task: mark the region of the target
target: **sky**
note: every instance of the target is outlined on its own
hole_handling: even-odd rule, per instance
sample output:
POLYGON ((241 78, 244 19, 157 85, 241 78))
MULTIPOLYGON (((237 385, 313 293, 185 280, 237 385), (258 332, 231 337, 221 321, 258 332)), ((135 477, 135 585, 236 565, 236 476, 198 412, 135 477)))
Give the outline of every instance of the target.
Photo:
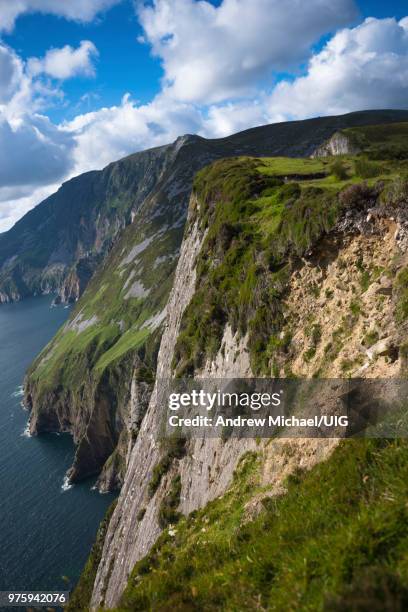
POLYGON ((186 133, 196 133, 209 138, 221 137, 256 125, 375 108, 408 108, 408 2, 399 0, 178 0, 0 0, 0 232, 8 230, 19 218, 73 176, 92 169, 99 169, 129 153, 165 144, 186 133))

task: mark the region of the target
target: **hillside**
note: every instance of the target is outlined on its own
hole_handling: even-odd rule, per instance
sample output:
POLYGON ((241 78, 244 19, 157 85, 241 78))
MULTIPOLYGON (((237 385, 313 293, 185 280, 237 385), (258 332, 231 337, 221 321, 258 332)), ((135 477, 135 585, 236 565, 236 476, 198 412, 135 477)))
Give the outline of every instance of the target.
MULTIPOLYGON (((31 410, 30 430, 34 434, 51 431, 68 431, 72 433, 77 447, 74 463, 69 475, 72 482, 102 472, 98 484, 101 491, 120 487, 132 447, 138 435, 154 380, 158 347, 166 316, 166 305, 171 287, 183 234, 188 201, 194 172, 215 158, 241 153, 267 156, 271 151, 281 155, 307 155, 343 125, 350 126, 374 120, 399 119, 399 111, 353 113, 346 116, 275 125, 258 128, 221 140, 209 141, 193 136, 183 137, 167 148, 135 155, 117 164, 143 164, 149 157, 160 158, 163 168, 158 183, 140 205, 130 225, 124 229, 106 258, 100 265, 87 290, 74 309, 69 321, 40 355, 29 370, 25 387, 26 403, 31 410)), ((298 165, 321 174, 323 166, 321 162, 281 160, 277 173, 296 172, 298 165)), ((273 161, 268 160, 265 167, 274 174, 273 161)), ((263 181, 273 180, 265 174, 263 181)))
POLYGON ((151 196, 161 199, 162 205, 178 208, 180 217, 184 219, 194 173, 212 160, 237 155, 307 155, 337 129, 348 126, 399 121, 407 118, 407 111, 374 111, 321 119, 260 127, 218 140, 208 140, 198 137, 181 137, 172 144, 132 155, 110 165, 102 171, 89 172, 65 183, 60 190, 28 213, 9 231, 0 235, 0 303, 18 300, 33 294, 58 292, 58 301, 76 301, 83 291, 96 268, 106 255, 124 228, 132 221, 147 198, 151 196))
MULTIPOLYGON (((231 487, 226 494, 164 532, 149 554, 135 566, 119 605, 120 610, 185 610, 317 610, 332 611, 355 610, 390 610, 397 612, 405 610, 408 602, 407 543, 406 531, 407 511, 406 505, 407 489, 408 449, 406 441, 360 440, 343 442, 328 460, 309 470, 300 468, 285 479, 281 491, 273 494, 259 477, 262 455, 253 453, 242 456, 231 487)), ((284 451, 290 456, 293 446, 288 442, 284 451)))
MULTIPOLYGON (((398 379, 407 375, 408 151, 402 144, 408 125, 337 131, 346 141, 358 139, 359 152, 303 159, 244 157, 216 162, 197 174, 190 202, 188 221, 168 304, 166 324, 157 357, 156 384, 175 376, 218 379, 258 376, 398 379)), ((178 443, 158 437, 163 410, 159 394, 153 393, 128 458, 126 477, 115 509, 74 595, 70 609, 97 608, 142 610, 191 609, 380 609, 404 610, 407 602, 405 473, 407 454, 406 441, 314 439, 197 438, 178 443)))

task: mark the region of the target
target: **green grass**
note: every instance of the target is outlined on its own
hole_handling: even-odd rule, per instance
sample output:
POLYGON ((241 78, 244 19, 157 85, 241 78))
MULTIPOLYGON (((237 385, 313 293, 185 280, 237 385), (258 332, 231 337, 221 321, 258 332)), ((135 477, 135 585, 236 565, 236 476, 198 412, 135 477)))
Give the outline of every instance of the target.
POLYGON ((145 341, 151 334, 150 328, 135 329, 131 329, 124 333, 114 345, 101 356, 95 366, 97 370, 105 370, 109 364, 119 359, 129 352, 137 349, 142 346, 145 341))
POLYGON ((406 609, 408 598, 408 446, 405 440, 357 440, 342 442, 330 459, 307 472, 297 471, 288 481, 286 495, 269 499, 264 492, 261 514, 252 521, 243 522, 245 504, 257 493, 262 499, 262 490, 257 481, 257 458, 252 455, 243 458, 231 489, 225 495, 178 523, 174 537, 165 532, 147 557, 135 566, 118 610, 209 610, 247 610, 264 609, 280 611, 356 610, 360 612, 374 610, 392 610, 398 612, 406 609))
POLYGON ((312 159, 280 157, 275 157, 273 158, 262 158, 262 162, 258 167, 259 172, 266 175, 271 176, 305 175, 319 173, 324 173, 329 172, 329 162, 324 159, 312 159))

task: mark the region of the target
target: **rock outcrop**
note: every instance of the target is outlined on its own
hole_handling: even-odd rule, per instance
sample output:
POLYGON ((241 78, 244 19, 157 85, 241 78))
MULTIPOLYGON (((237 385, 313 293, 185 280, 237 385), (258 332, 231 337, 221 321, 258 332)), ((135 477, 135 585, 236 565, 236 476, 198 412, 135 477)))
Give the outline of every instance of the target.
MULTIPOLYGON (((104 605, 110 607, 116 605, 118 597, 125 587, 129 574, 135 563, 147 553, 161 531, 157 518, 158 507, 168 492, 176 468, 181 477, 182 487, 180 496, 182 511, 188 513, 225 491, 240 456, 248 448, 253 448, 255 444, 253 440, 225 443, 219 440, 191 440, 185 458, 177 461, 178 465, 169 470, 153 497, 149 496, 148 486, 153 471, 163 454, 158 436, 160 430, 163 407, 158 403, 160 382, 172 377, 172 360, 183 313, 194 293, 196 277, 196 258, 201 249, 204 236, 196 222, 188 231, 183 243, 177 268, 174 285, 168 304, 169 314, 160 347, 156 376, 157 382, 137 440, 131 454, 125 483, 107 532, 100 568, 96 579, 93 600, 93 606, 104 605), (142 508, 146 511, 140 520, 140 512, 142 508)), ((252 372, 247 358, 234 364, 234 355, 237 350, 243 353, 245 345, 231 335, 231 330, 226 329, 224 350, 201 373, 202 377, 210 374, 218 377, 247 376, 252 372)))
POLYGON ((332 135, 331 138, 320 146, 312 153, 311 158, 314 158, 343 155, 353 155, 359 153, 360 149, 354 144, 348 135, 339 131, 332 135))

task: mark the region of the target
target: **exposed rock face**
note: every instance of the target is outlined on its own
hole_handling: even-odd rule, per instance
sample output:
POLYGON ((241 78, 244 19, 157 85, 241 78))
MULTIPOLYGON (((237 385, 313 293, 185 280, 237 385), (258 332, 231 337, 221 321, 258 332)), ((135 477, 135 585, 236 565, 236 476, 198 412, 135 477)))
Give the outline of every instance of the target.
MULTIPOLYGON (((164 498, 165 490, 159 490, 149 502, 147 486, 152 472, 161 455, 157 433, 160 427, 161 408, 157 403, 157 385, 153 391, 152 397, 137 440, 131 454, 127 472, 129 476, 125 481, 119 501, 119 510, 115 511, 106 537, 100 571, 96 579, 93 603, 96 606, 103 602, 108 606, 114 605, 120 592, 125 586, 129 573, 136 561, 148 551, 160 532, 156 514, 160 498, 164 498), (147 508, 144 517, 139 522, 138 515, 143 506, 147 508), (122 526, 122 520, 126 520, 121 536, 116 529, 122 526)), ((195 259, 200 249, 202 237, 196 224, 184 241, 177 268, 175 284, 168 305, 168 321, 162 338, 157 367, 157 381, 171 377, 171 364, 174 348, 183 311, 193 295, 195 284, 195 259)))
POLYGON ((100 257, 92 257, 90 256, 80 260, 72 267, 62 284, 54 301, 55 304, 68 303, 76 303, 84 291, 100 261, 100 257))
POLYGON ((352 155, 358 153, 359 151, 358 147, 353 144, 348 136, 341 132, 336 132, 327 142, 320 146, 313 152, 311 156, 312 158, 342 155, 350 154, 352 155))
MULTIPOLYGON (((100 568, 97 576, 92 604, 96 607, 103 603, 108 607, 114 606, 125 586, 130 572, 136 562, 146 554, 161 532, 157 517, 159 505, 167 493, 176 472, 180 474, 182 484, 180 509, 186 513, 205 504, 224 492, 230 482, 239 458, 247 450, 255 448, 255 440, 229 440, 225 442, 219 439, 191 440, 185 457, 165 475, 159 488, 151 499, 147 489, 152 473, 162 454, 158 438, 163 408, 157 402, 157 385, 152 393, 152 397, 137 440, 131 453, 126 479, 106 537, 100 568), (141 520, 139 512, 143 507, 146 512, 141 520)), ((204 236, 195 223, 185 238, 178 263, 174 285, 169 301, 167 322, 161 343, 157 369, 157 384, 171 377, 173 353, 183 313, 194 292, 196 275, 195 264, 204 236)), ((240 340, 232 335, 230 328, 226 328, 222 351, 200 372, 199 377, 213 376, 222 378, 250 376, 251 372, 248 357, 245 351, 245 339, 240 340)))

